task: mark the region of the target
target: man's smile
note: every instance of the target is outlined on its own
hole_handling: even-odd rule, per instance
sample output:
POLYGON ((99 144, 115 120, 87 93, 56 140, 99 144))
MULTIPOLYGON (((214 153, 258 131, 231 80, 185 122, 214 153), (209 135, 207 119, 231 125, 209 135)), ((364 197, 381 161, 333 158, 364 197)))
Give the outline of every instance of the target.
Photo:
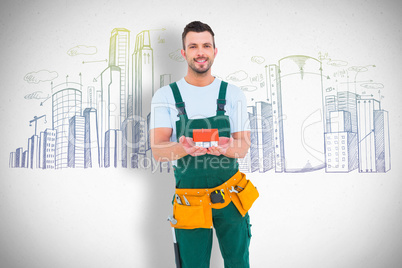
POLYGON ((208 60, 204 58, 200 59, 195 59, 196 62, 200 63, 204 63, 208 60))

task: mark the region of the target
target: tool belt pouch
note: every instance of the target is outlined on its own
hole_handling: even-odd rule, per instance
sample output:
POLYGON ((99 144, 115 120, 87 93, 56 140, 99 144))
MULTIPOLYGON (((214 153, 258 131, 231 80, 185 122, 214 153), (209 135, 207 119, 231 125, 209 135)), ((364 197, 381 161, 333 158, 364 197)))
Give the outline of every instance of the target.
POLYGON ((246 211, 248 211, 252 206, 252 205, 254 202, 259 196, 258 190, 256 188, 251 182, 250 180, 247 180, 247 183, 243 190, 237 194, 241 204, 242 208, 246 211))
POLYGON ((211 228, 212 224, 212 211, 210 207, 203 205, 205 198, 199 196, 194 198, 187 196, 191 206, 184 204, 178 204, 175 200, 174 204, 173 209, 174 218, 177 220, 177 224, 171 226, 180 229, 184 229, 207 228, 211 228))

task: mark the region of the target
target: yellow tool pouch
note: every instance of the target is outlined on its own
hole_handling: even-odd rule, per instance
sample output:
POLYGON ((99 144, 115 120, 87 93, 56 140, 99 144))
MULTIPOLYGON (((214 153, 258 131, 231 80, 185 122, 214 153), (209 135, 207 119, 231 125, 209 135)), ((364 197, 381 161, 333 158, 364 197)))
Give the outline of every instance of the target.
POLYGON ((205 193, 193 195, 186 193, 188 194, 178 196, 181 198, 184 196, 186 197, 190 205, 186 205, 184 202, 180 205, 175 199, 173 206, 173 217, 177 220, 177 224, 172 226, 176 228, 183 229, 206 228, 212 228, 212 212, 211 208, 208 204, 207 196, 205 193))
POLYGON ((247 183, 243 190, 237 194, 241 203, 242 208, 246 211, 248 211, 251 207, 254 202, 259 196, 259 194, 257 190, 250 180, 247 180, 247 183))
POLYGON ((251 182, 247 180, 245 174, 238 171, 236 174, 223 184, 217 187, 209 189, 176 189, 175 194, 179 197, 181 204, 178 203, 176 197, 173 204, 173 215, 177 222, 176 224, 171 223, 171 226, 180 229, 211 228, 213 227, 212 214, 212 209, 220 209, 225 207, 232 201, 242 216, 244 217, 256 199, 258 198, 259 194, 257 190, 251 182), (211 203, 210 194, 217 190, 224 192, 224 203, 211 203), (238 186, 244 190, 238 192, 235 190, 234 186, 238 186))

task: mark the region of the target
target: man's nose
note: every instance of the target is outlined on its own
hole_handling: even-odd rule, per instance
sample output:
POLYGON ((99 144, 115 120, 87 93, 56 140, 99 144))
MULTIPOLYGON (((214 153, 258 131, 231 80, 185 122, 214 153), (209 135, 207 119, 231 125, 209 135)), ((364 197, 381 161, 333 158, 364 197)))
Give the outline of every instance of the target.
POLYGON ((197 52, 197 56, 203 56, 205 53, 204 49, 202 48, 198 48, 197 52))

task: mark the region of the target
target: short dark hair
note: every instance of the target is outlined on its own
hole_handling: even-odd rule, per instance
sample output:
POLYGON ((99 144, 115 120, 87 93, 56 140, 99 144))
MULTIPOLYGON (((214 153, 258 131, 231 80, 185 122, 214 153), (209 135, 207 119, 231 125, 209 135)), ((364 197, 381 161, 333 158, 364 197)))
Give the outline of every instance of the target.
POLYGON ((185 38, 188 32, 195 32, 199 33, 202 32, 207 31, 212 35, 213 41, 213 47, 215 48, 214 32, 213 31, 210 26, 206 24, 199 21, 193 21, 186 25, 182 34, 182 37, 183 49, 185 49, 185 38))

